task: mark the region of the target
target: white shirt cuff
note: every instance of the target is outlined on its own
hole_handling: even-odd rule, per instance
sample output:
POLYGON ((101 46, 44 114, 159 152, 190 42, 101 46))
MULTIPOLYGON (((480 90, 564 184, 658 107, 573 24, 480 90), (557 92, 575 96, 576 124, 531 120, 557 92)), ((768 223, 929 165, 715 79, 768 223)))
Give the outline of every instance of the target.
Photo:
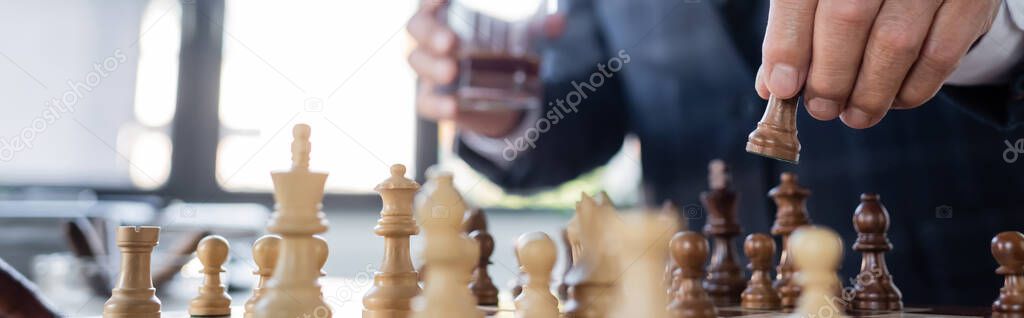
POLYGON ((959 85, 984 85, 1001 84, 1011 81, 1012 73, 1014 68, 1024 55, 1024 1, 1014 0, 1012 1, 1004 1, 1001 5, 991 28, 968 53, 961 61, 960 65, 945 82, 946 84, 959 85))
POLYGON ((465 146, 469 148, 501 169, 507 169, 511 164, 514 159, 520 155, 522 151, 527 151, 530 149, 516 149, 515 140, 524 136, 529 128, 541 117, 541 108, 528 109, 523 115, 520 124, 513 130, 504 136, 495 138, 486 136, 462 129, 460 135, 465 146))

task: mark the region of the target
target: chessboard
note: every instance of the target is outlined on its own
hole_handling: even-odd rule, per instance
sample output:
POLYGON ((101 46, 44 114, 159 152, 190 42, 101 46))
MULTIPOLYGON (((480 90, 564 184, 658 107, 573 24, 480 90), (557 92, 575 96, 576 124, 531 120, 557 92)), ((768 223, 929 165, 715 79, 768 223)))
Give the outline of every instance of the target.
MULTIPOLYGON (((325 292, 325 301, 331 309, 333 318, 353 318, 362 317, 362 306, 360 297, 368 290, 365 283, 355 278, 345 278, 328 276, 321 279, 322 288, 325 292)), ((909 307, 897 312, 846 312, 849 317, 907 318, 922 317, 933 317, 937 318, 952 317, 989 317, 991 313, 988 308, 943 308, 909 307)), ((758 318, 789 317, 792 311, 764 310, 743 309, 739 306, 726 306, 718 308, 718 316, 723 317, 742 317, 758 318)), ((500 318, 515 318, 515 308, 511 291, 504 291, 499 294, 499 306, 477 306, 487 317, 500 318)), ((185 308, 175 309, 162 312, 162 318, 188 318, 192 317, 185 308)), ((244 317, 244 306, 233 306, 229 317, 244 317)), ((88 318, 101 318, 97 316, 88 318)))
MULTIPOLYGON (((972 309, 968 308, 956 309, 945 309, 909 308, 899 312, 847 313, 847 317, 908 318, 923 318, 927 317, 934 318, 970 317, 989 317, 990 313, 985 309, 972 309)), ((782 317, 789 318, 792 313, 749 310, 745 310, 738 307, 721 308, 719 317, 756 318, 769 318, 782 317)), ((514 309, 508 308, 498 311, 488 307, 480 307, 486 313, 486 317, 503 318, 515 318, 514 309)), ((357 318, 362 317, 360 310, 347 310, 343 308, 335 308, 333 314, 334 318, 357 318)), ((186 311, 164 312, 162 317, 169 318, 192 318, 186 311)), ((230 317, 243 317, 244 307, 233 307, 230 317)))
POLYGON ((864 193, 853 213, 853 227, 859 232, 852 245, 863 259, 861 275, 852 286, 844 286, 837 273, 845 244, 835 230, 811 224, 805 202, 811 192, 799 184, 796 174, 782 173, 779 184, 768 193, 777 206, 776 219, 769 233, 751 233, 737 246, 741 232, 737 219, 736 197, 726 163, 716 160, 709 163, 708 190, 698 195, 709 214, 702 233, 690 231, 672 203, 651 211, 621 213, 605 193, 581 194, 573 216, 562 231, 566 270, 557 281, 553 272, 559 254, 553 239, 544 232, 523 233, 515 242, 515 254, 520 269, 518 285, 509 290, 498 290, 487 273, 496 240, 489 232, 485 211, 470 207, 453 184, 453 174, 435 171, 423 186, 407 178, 404 165, 391 165, 388 176, 374 187, 384 203, 376 228, 368 229, 383 238, 384 257, 371 283, 354 284, 343 278, 332 278, 322 271, 330 248, 343 253, 344 245, 333 246, 318 235, 329 230, 320 208, 327 174, 309 169, 310 126, 295 125, 291 169, 271 173, 277 203, 265 236, 253 243, 253 261, 258 283, 242 307, 231 300, 221 279, 230 247, 225 239, 213 234, 200 241, 196 250, 205 280, 186 310, 163 310, 155 294, 148 266, 161 229, 155 226, 127 226, 117 229, 117 243, 122 254, 120 278, 104 308, 104 317, 242 317, 265 318, 298 317, 400 317, 433 318, 527 317, 532 318, 585 317, 701 318, 722 317, 942 317, 1020 317, 1024 309, 1024 233, 1009 231, 995 235, 990 248, 1007 283, 990 309, 966 309, 905 306, 884 259, 893 246, 887 236, 890 217, 878 194, 864 193), (422 265, 416 269, 412 263, 410 241, 411 235, 422 235, 422 265), (741 268, 736 256, 742 251, 748 258, 749 274, 741 268))

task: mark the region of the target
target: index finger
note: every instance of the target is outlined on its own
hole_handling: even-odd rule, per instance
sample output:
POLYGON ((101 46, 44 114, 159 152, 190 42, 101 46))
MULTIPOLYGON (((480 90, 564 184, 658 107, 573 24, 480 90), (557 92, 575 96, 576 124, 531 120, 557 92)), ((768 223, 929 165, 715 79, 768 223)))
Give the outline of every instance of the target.
POLYGON ((440 55, 445 55, 453 52, 457 42, 455 33, 438 19, 438 15, 444 7, 444 1, 438 0, 425 0, 421 2, 421 6, 409 21, 407 25, 407 30, 412 37, 417 41, 419 45, 424 47, 433 54, 440 55))
POLYGON ((806 78, 811 55, 812 31, 817 0, 771 0, 768 22, 762 49, 763 53, 762 65, 763 69, 762 80, 771 93, 781 98, 791 98, 799 92, 806 78))

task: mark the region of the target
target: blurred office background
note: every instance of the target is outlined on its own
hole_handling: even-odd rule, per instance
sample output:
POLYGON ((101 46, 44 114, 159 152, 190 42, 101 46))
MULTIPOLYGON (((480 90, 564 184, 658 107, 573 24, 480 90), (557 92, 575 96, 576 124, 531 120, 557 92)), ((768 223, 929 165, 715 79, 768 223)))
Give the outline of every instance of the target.
POLYGON ((639 150, 631 140, 610 164, 558 188, 525 196, 507 194, 476 173, 451 153, 454 126, 417 120, 414 110, 415 76, 405 61, 412 44, 404 25, 419 4, 417 0, 385 1, 155 0, 119 1, 2 0, 0 4, 0 95, 3 99, 0 120, 0 257, 41 286, 42 292, 69 316, 97 315, 105 298, 97 296, 82 273, 101 271, 116 275, 116 248, 109 233, 117 225, 144 224, 164 227, 153 267, 186 264, 159 291, 167 309, 182 310, 200 280, 195 259, 174 254, 201 232, 227 235, 233 247, 228 275, 237 305, 245 301, 254 278, 249 244, 259 236, 272 209, 270 171, 289 167, 290 126, 300 122, 312 125, 312 168, 330 173, 324 208, 332 227, 325 235, 332 248, 326 271, 332 276, 353 277, 380 261, 383 241, 372 233, 381 204, 372 187, 387 177, 389 164, 403 163, 420 183, 431 165, 454 172, 457 185, 472 204, 487 209, 497 246, 491 273, 501 288, 516 275, 511 242, 521 233, 540 229, 557 237, 581 191, 607 190, 622 207, 634 204, 639 196, 639 150), (74 244, 82 232, 98 240, 101 253, 90 257, 74 244))

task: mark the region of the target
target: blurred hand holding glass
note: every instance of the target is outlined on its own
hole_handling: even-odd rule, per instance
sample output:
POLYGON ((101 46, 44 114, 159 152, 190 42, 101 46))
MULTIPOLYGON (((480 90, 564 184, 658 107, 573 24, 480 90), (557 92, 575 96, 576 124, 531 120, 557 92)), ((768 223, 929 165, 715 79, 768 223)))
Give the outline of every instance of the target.
POLYGON ((544 36, 541 30, 544 19, 557 11, 557 0, 527 0, 505 1, 481 0, 452 0, 448 5, 448 11, 442 11, 443 18, 459 38, 459 76, 447 90, 455 93, 461 108, 474 110, 524 109, 540 107, 541 103, 542 86, 539 77, 540 61, 540 45, 544 36))

